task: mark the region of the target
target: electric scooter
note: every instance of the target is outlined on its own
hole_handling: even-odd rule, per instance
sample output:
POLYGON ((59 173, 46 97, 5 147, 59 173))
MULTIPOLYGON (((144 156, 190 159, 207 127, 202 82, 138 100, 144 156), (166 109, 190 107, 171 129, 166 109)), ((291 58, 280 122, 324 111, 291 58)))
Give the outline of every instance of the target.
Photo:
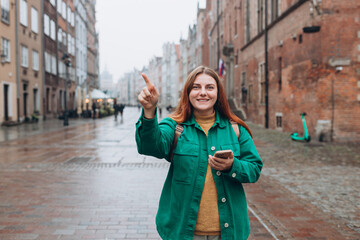
POLYGON ((309 135, 305 119, 306 113, 304 112, 300 115, 302 116, 302 120, 304 129, 304 136, 302 137, 300 137, 298 133, 295 133, 297 132, 291 134, 291 136, 292 140, 297 141, 304 141, 309 142, 311 141, 311 137, 309 135))

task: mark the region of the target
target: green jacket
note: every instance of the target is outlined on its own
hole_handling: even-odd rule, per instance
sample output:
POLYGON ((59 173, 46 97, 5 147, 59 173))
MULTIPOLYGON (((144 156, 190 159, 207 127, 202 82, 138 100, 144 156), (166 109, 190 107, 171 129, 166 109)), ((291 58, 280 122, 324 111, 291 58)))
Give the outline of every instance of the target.
MULTIPOLYGON (((184 129, 178 140, 174 153, 173 161, 171 162, 167 177, 165 181, 160 199, 156 220, 157 229, 162 239, 175 240, 192 240, 194 233, 200 201, 204 184, 208 162, 208 155, 212 155, 218 150, 232 149, 235 157, 232 169, 228 172, 222 172, 212 169, 212 171, 218 194, 218 208, 220 217, 221 233, 221 240, 240 240, 249 238, 250 228, 246 199, 242 183, 252 183, 258 180, 263 165, 252 139, 246 129, 239 125, 240 135, 238 139, 229 121, 217 112, 215 122, 209 131, 207 136, 192 116, 188 121, 182 123, 184 129)), ((169 155, 173 141, 176 122, 169 118, 163 119, 159 124, 156 117, 150 120, 144 118, 142 114, 136 125, 136 136, 137 148, 139 153, 169 160, 169 155)))

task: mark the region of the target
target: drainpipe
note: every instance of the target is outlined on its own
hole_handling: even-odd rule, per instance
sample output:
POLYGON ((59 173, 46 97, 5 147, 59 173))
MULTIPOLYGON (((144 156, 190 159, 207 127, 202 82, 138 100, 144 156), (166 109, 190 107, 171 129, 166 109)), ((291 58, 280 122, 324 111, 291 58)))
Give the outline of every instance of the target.
POLYGON ((19 46, 18 25, 18 0, 15 0, 15 22, 16 40, 16 72, 17 90, 17 122, 20 122, 20 87, 19 70, 19 58, 20 60, 19 53, 19 46))
POLYGON ((268 0, 265 0, 265 29, 264 33, 265 43, 265 128, 269 128, 269 85, 268 66, 268 0))
MULTIPOLYGON (((42 31, 42 42, 41 46, 42 58, 42 84, 43 84, 42 88, 43 94, 42 93, 43 111, 43 119, 45 122, 46 118, 46 114, 47 112, 46 105, 46 94, 45 69, 45 40, 44 31, 42 31)), ((41 21, 43 27, 44 25, 44 0, 41 0, 41 21)))

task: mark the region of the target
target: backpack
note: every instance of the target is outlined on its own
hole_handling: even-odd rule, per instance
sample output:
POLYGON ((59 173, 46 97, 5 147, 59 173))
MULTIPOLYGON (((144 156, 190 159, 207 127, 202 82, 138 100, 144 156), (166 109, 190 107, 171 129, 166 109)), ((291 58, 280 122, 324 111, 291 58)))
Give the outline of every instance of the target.
MULTIPOLYGON (((184 127, 182 125, 178 124, 177 125, 175 129, 175 134, 171 151, 170 152, 170 162, 172 161, 174 153, 173 152, 176 147, 178 140, 179 137, 183 131, 184 127)), ((239 138, 240 134, 239 128, 237 122, 233 121, 234 120, 229 120, 229 121, 231 124, 235 133, 236 133, 237 138, 239 138)))

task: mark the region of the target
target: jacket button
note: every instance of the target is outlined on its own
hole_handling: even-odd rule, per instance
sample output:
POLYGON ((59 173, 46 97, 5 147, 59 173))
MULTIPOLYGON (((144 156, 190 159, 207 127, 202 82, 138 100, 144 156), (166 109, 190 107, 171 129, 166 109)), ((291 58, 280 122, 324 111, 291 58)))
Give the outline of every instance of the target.
POLYGON ((215 150, 215 146, 212 146, 211 149, 213 152, 215 150))
POLYGON ((222 198, 221 200, 224 204, 226 202, 226 198, 222 198))
POLYGON ((225 228, 228 228, 229 226, 228 222, 227 224, 226 222, 224 225, 225 228))
POLYGON ((216 173, 217 176, 220 176, 221 174, 220 170, 219 172, 218 170, 216 173))
POLYGON ((232 173, 232 177, 235 178, 236 177, 236 173, 232 173))

